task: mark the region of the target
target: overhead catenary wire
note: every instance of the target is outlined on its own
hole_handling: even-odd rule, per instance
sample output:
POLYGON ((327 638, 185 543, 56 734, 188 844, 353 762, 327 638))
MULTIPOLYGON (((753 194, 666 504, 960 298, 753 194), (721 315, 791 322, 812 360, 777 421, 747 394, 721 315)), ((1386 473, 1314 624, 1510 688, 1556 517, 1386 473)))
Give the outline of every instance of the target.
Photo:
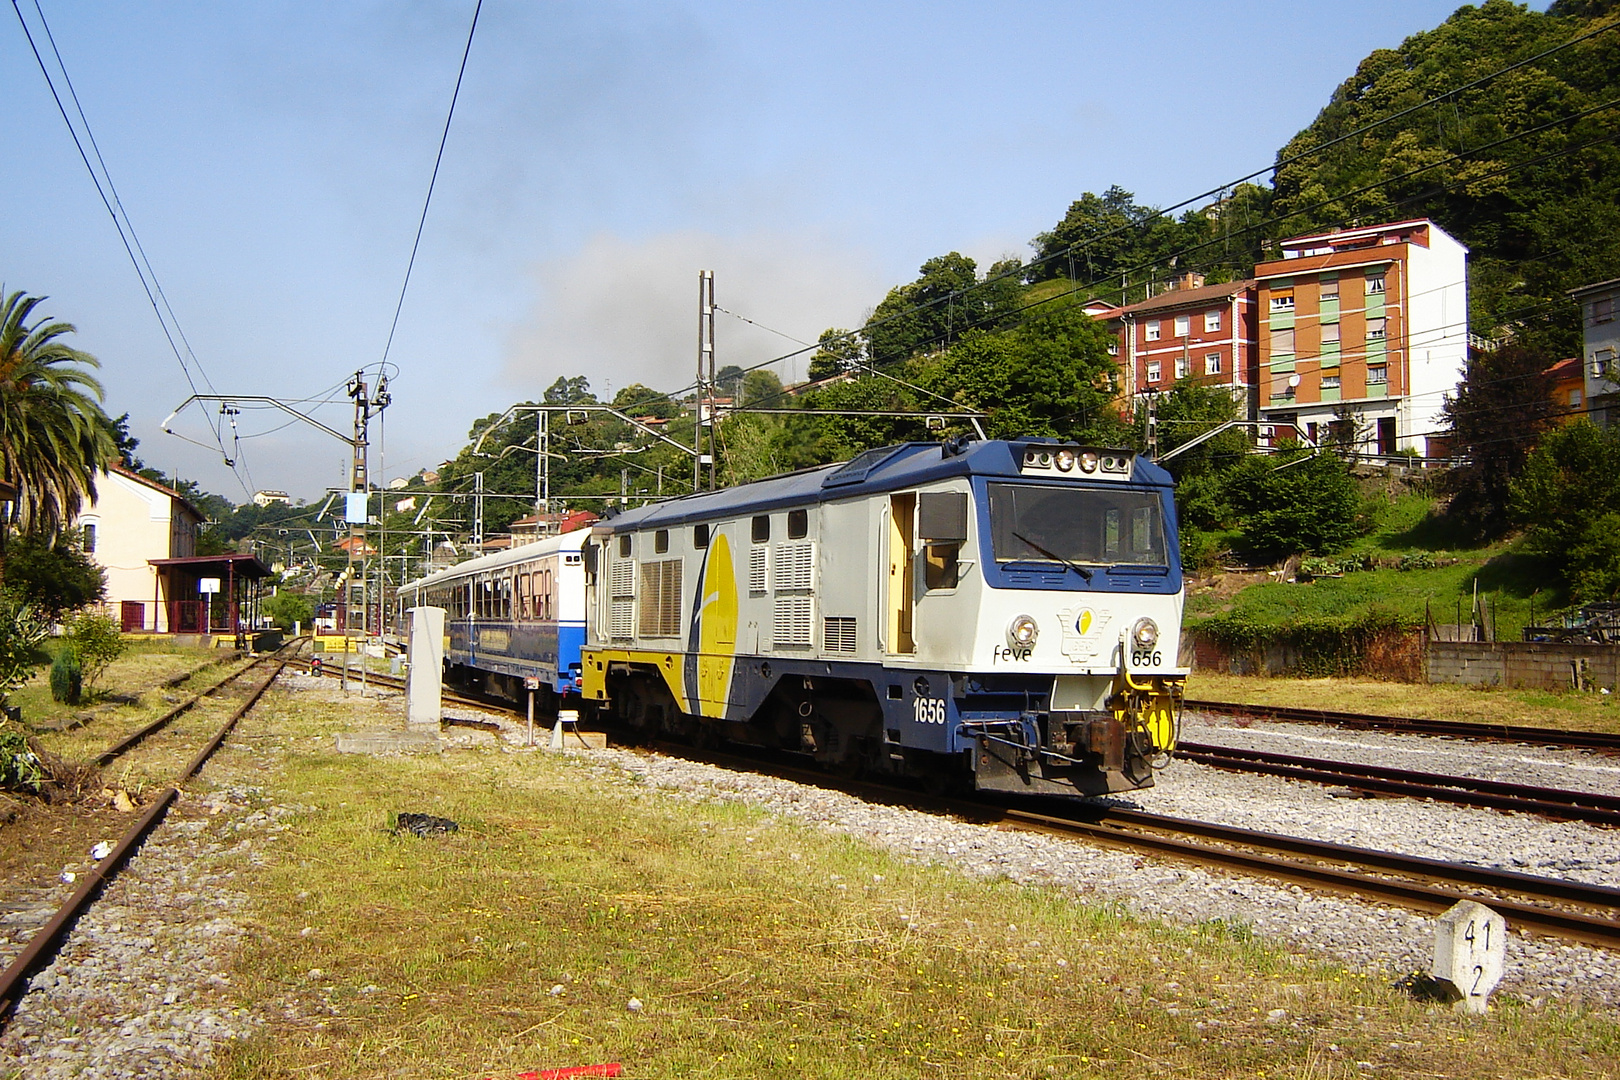
MULTIPOLYGON (((176 338, 183 342, 205 384, 213 388, 201 363, 196 357, 188 342, 123 206, 65 66, 39 3, 35 0, 34 7, 84 131, 83 140, 58 90, 50 69, 41 53, 18 0, 12 0, 13 8, 46 84, 102 203, 118 231, 121 243, 135 270, 168 344, 178 363, 193 394, 198 393, 197 383, 176 338), (86 141, 90 143, 101 169, 99 173, 85 148, 86 141)), ((210 417, 208 422, 218 453, 227 461, 245 493, 251 494, 251 481, 245 477, 225 447, 221 426, 210 417)))
POLYGON ((483 0, 477 0, 440 141, 423 206, 416 231, 396 307, 380 362, 387 362, 399 321, 431 204, 467 65, 476 31, 483 0))

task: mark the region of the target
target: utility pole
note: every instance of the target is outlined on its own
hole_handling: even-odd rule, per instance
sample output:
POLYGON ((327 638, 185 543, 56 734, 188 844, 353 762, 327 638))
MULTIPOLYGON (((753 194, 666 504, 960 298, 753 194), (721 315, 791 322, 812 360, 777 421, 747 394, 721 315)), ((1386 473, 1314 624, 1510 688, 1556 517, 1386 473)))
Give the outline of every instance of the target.
POLYGON ((695 459, 694 474, 694 491, 701 489, 702 443, 702 422, 706 420, 708 428, 709 464, 709 490, 714 490, 716 486, 715 382, 716 378, 715 349, 715 311, 713 271, 699 271, 699 338, 697 374, 700 424, 693 436, 700 453, 695 459))
MULTIPOLYGON (((374 409, 380 411, 390 403, 386 373, 380 373, 374 395, 370 390, 362 371, 357 371, 348 383, 348 394, 355 404, 352 450, 352 466, 345 518, 349 527, 348 564, 344 593, 346 649, 353 610, 352 597, 355 581, 356 549, 361 552, 360 581, 361 605, 361 694, 365 694, 365 642, 369 634, 368 562, 364 550, 369 503, 368 459, 369 423, 374 409)), ((342 687, 347 691, 348 661, 345 655, 342 687)))
POLYGON ((484 474, 481 470, 474 475, 475 484, 474 491, 475 509, 473 542, 482 554, 484 513, 484 474))

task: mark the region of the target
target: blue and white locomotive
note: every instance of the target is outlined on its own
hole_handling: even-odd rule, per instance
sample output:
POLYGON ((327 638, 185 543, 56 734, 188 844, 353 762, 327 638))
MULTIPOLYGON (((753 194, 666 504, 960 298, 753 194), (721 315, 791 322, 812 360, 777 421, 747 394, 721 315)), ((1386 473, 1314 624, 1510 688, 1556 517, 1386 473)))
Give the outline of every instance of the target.
POLYGON ((595 525, 583 550, 585 638, 580 695, 636 730, 767 746, 805 753, 833 769, 916 776, 938 785, 1025 793, 1098 794, 1148 786, 1173 747, 1186 670, 1176 666, 1183 599, 1171 476, 1132 452, 1034 440, 914 443, 867 451, 852 461, 641 507, 595 525))

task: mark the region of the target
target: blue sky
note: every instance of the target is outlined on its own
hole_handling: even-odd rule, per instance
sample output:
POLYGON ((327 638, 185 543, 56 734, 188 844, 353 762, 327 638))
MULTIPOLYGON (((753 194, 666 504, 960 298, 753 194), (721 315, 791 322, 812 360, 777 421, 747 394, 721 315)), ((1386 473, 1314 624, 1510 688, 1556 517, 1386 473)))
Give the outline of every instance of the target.
MULTIPOLYGON (((1019 253, 1081 194, 1117 183, 1150 204, 1170 204, 1267 164, 1368 52, 1440 23, 1456 5, 1428 0, 1362 0, 1358 4, 1204 3, 553 3, 486 0, 409 293, 389 359, 400 367, 384 430, 372 432, 374 477, 402 476, 455 455, 474 419, 538 395, 559 375, 585 374, 604 396, 634 380, 674 390, 692 379, 697 271, 714 269, 718 304, 797 339, 858 322, 889 286, 910 280, 924 259, 955 249, 987 262, 1019 253)), ((218 392, 319 400, 358 368, 380 361, 474 4, 470 2, 74 3, 40 0, 121 197, 197 356, 218 392)), ((146 461, 242 502, 245 482, 311 499, 345 483, 347 448, 325 434, 252 409, 243 412, 237 476, 212 452, 160 432, 159 423, 190 391, 49 94, 13 12, 0 24, 0 130, 12 149, 0 209, 0 282, 50 299, 46 311, 79 327, 76 344, 102 359, 110 413, 129 412, 146 461)), ((792 342, 723 316, 718 328, 719 363, 755 364, 795 348, 792 342)), ((203 415, 191 410, 173 425, 186 437, 211 440, 203 415)), ((342 429, 349 414, 341 396, 316 415, 342 429)), ((20 1, 38 36, 33 0, 20 1)))

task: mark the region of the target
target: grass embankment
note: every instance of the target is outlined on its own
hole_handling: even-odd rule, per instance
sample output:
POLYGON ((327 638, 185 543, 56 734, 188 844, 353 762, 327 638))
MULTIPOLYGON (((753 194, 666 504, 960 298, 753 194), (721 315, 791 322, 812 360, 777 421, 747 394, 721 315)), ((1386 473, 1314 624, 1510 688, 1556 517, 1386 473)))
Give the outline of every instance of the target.
POLYGON ((1521 628, 1568 604, 1567 598, 1538 560, 1520 552, 1512 540, 1478 547, 1461 543, 1433 514, 1434 498, 1421 494, 1405 493, 1367 499, 1363 508, 1373 524, 1369 532, 1337 557, 1370 557, 1379 567, 1294 583, 1263 582, 1226 597, 1213 580, 1189 583, 1187 611, 1190 623, 1211 615, 1234 614, 1264 626, 1330 622, 1352 623, 1380 612, 1420 626, 1430 616, 1437 625, 1472 621, 1477 587, 1481 617, 1495 620, 1499 640, 1519 640, 1521 628), (1405 559, 1408 569, 1396 568, 1405 559))
POLYGON ((254 866, 244 860, 237 884, 253 895, 256 932, 239 964, 238 993, 273 1019, 264 1034, 235 1047, 217 1072, 229 1077, 496 1076, 532 1069, 621 1060, 630 1077, 1072 1077, 1159 1074, 1204 1077, 1353 1077, 1367 1061, 1384 1075, 1583 1076, 1620 1071, 1620 1029, 1606 1017, 1503 1003, 1482 1022, 1416 1003, 1372 980, 1285 955, 1230 927, 1170 928, 1050 889, 967 879, 947 870, 906 864, 864 844, 738 806, 680 801, 574 758, 465 749, 431 759, 340 756, 330 751, 333 722, 355 728, 377 721, 343 707, 277 699, 208 772, 212 781, 262 784, 270 801, 311 807, 254 866), (407 809, 455 818, 461 832, 427 840, 387 833, 390 814, 407 809))

